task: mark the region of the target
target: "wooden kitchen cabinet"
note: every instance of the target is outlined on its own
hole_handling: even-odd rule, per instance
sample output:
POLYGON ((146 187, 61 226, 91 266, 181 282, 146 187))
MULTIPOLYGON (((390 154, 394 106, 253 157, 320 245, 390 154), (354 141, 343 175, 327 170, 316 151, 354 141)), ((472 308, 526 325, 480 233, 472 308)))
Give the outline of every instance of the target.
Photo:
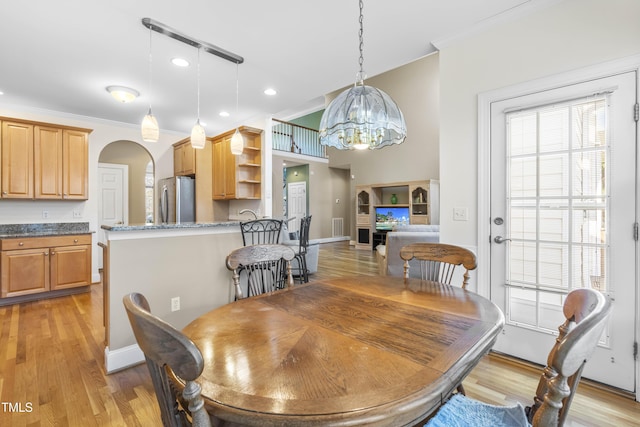
POLYGON ((87 129, 73 128, 43 123, 0 118, 2 122, 2 132, 0 140, 2 162, 2 198, 11 199, 47 199, 88 200, 88 136, 91 131, 87 129))
POLYGON ((239 128, 244 140, 243 154, 236 156, 230 153, 230 142, 235 129, 213 138, 213 147, 212 151, 213 161, 213 200, 242 199, 261 199, 261 160, 262 156, 261 143, 262 130, 244 126, 239 128))
POLYGON ((32 199, 34 194, 33 177, 34 164, 33 149, 34 128, 33 124, 2 120, 1 146, 2 168, 2 186, 1 198, 32 199))
POLYGON ((8 298, 91 285, 91 235, 68 235, 64 236, 0 239, 0 298, 8 298))
POLYGON ((193 175, 196 173, 196 150, 191 146, 190 137, 174 144, 174 176, 193 175))

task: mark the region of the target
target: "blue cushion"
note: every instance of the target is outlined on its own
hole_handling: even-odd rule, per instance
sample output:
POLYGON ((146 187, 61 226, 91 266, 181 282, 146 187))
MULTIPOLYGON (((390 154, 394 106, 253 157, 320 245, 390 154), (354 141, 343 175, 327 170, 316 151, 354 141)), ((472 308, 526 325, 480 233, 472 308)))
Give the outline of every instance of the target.
POLYGON ((440 408, 438 412, 424 427, 482 427, 486 426, 497 427, 503 426, 514 427, 530 427, 530 423, 527 420, 524 408, 519 402, 514 406, 495 406, 470 399, 460 394, 454 394, 451 399, 440 408))

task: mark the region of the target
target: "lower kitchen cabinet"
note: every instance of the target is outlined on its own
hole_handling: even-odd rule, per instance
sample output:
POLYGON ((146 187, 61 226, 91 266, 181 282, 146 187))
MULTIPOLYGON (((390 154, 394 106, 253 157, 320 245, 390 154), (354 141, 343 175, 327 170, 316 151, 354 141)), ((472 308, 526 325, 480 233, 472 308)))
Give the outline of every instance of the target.
POLYGON ((71 235, 67 236, 41 237, 18 239, 0 239, 0 298, 6 298, 55 291, 89 285, 91 281, 91 235, 71 235))

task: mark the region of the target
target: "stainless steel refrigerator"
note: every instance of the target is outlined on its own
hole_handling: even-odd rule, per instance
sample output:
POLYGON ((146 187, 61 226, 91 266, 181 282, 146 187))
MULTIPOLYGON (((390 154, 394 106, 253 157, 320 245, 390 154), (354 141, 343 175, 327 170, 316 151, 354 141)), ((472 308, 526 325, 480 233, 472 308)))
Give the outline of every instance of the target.
POLYGON ((172 177, 159 180, 159 189, 160 193, 159 204, 159 217, 161 223, 170 223, 195 222, 195 180, 190 177, 179 176, 181 177, 172 177))

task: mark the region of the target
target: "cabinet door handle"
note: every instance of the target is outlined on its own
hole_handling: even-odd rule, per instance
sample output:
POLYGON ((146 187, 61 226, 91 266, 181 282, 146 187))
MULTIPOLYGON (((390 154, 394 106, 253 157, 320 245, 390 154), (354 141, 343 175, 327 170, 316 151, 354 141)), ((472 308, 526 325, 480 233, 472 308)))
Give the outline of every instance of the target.
POLYGON ((74 243, 78 243, 78 239, 74 239, 74 243))
POLYGON ((43 252, 44 257, 45 256, 48 256, 50 254, 47 252, 43 252))
POLYGON ((55 255, 55 253, 56 252, 52 251, 50 253, 51 256, 55 255))
POLYGON ((24 243, 23 242, 19 242, 18 245, 20 246, 24 246, 24 243))

